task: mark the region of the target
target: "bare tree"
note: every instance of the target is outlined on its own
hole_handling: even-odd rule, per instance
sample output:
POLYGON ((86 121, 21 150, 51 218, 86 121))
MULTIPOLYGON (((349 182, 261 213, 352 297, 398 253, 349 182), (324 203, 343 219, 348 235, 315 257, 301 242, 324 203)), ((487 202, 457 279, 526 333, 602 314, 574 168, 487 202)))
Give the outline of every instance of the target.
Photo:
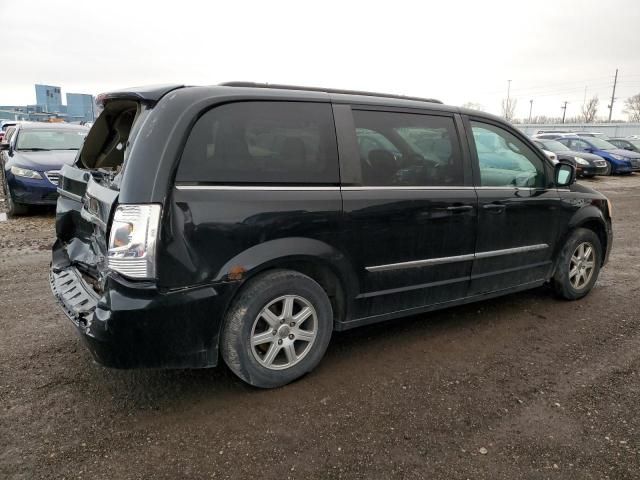
POLYGON ((635 95, 625 100, 625 105, 624 112, 628 115, 629 121, 634 122, 640 122, 640 94, 635 95))
POLYGON ((518 101, 512 98, 502 99, 502 115, 507 121, 511 121, 514 117, 514 113, 517 102, 518 101))
POLYGON ((484 110, 484 108, 480 103, 474 102, 472 102, 468 101, 470 102, 466 102, 460 107, 474 110, 484 110))
POLYGON ((584 122, 589 123, 594 122, 597 112, 599 104, 599 99, 597 95, 595 95, 585 103, 582 107, 582 118, 584 122))

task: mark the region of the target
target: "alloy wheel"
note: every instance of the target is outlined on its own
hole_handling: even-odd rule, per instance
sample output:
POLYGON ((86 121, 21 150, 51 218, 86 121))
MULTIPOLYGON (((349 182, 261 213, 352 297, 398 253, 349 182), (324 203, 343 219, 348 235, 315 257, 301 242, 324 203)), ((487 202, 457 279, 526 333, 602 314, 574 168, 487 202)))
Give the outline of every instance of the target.
POLYGON ((277 298, 268 303, 260 312, 254 322, 251 330, 250 345, 253 356, 263 367, 274 370, 280 370, 292 367, 298 363, 309 353, 318 333, 318 321, 316 312, 311 303, 303 297, 295 295, 285 295, 277 298))
POLYGON ((574 289, 579 290, 583 289, 590 281, 595 268, 595 250, 592 244, 588 242, 583 242, 578 245, 574 251, 570 261, 569 276, 570 283, 574 289))

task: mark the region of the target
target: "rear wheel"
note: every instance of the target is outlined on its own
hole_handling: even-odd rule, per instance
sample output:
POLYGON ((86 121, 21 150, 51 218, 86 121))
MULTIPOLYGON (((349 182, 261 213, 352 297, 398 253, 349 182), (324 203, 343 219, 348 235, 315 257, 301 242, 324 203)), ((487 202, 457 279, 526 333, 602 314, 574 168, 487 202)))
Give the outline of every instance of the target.
POLYGON ((596 233, 589 229, 577 228, 569 237, 559 256, 553 281, 554 289, 558 295, 566 299, 571 300, 582 298, 590 292, 597 280, 602 260, 602 249, 600 241, 596 233))
POLYGON ((230 308, 226 318, 221 340, 221 352, 226 363, 233 372, 244 381, 256 387, 271 388, 284 385, 300 377, 313 369, 323 357, 331 336, 333 324, 333 314, 330 301, 322 287, 308 276, 289 270, 276 270, 261 275, 250 281, 230 308))

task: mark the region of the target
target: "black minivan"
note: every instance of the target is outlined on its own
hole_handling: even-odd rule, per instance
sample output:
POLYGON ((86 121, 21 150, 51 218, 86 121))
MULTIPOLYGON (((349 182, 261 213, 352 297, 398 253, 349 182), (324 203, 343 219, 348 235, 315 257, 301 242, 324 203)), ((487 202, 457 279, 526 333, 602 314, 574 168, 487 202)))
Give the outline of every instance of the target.
POLYGON ((257 387, 279 387, 314 369, 322 357, 334 331, 484 299, 548 284, 565 299, 580 299, 592 289, 612 247, 611 208, 605 196, 575 182, 575 166, 561 163, 553 166, 525 135, 497 117, 431 100, 361 92, 240 83, 206 87, 168 86, 125 90, 99 96, 104 109, 91 129, 73 165, 61 170, 50 281, 55 297, 81 333, 97 361, 110 367, 213 367, 220 354, 235 375, 257 387))

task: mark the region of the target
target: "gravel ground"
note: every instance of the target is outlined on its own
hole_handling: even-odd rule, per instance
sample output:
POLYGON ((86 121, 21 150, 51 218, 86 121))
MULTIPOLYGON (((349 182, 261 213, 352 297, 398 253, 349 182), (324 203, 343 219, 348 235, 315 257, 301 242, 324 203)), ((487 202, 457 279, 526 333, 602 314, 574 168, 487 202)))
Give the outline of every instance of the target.
POLYGON ((93 363, 72 326, 53 301, 46 277, 53 234, 53 212, 44 210, 25 218, 0 222, 0 478, 240 478, 281 479, 340 478, 547 479, 556 478, 603 479, 640 478, 640 299, 640 255, 637 248, 640 226, 640 174, 629 177, 600 178, 586 182, 608 195, 614 203, 615 244, 612 256, 594 291, 582 301, 571 303, 555 299, 546 288, 334 335, 324 362, 312 374, 285 388, 266 392, 245 386, 223 367, 210 370, 112 371, 93 363))

